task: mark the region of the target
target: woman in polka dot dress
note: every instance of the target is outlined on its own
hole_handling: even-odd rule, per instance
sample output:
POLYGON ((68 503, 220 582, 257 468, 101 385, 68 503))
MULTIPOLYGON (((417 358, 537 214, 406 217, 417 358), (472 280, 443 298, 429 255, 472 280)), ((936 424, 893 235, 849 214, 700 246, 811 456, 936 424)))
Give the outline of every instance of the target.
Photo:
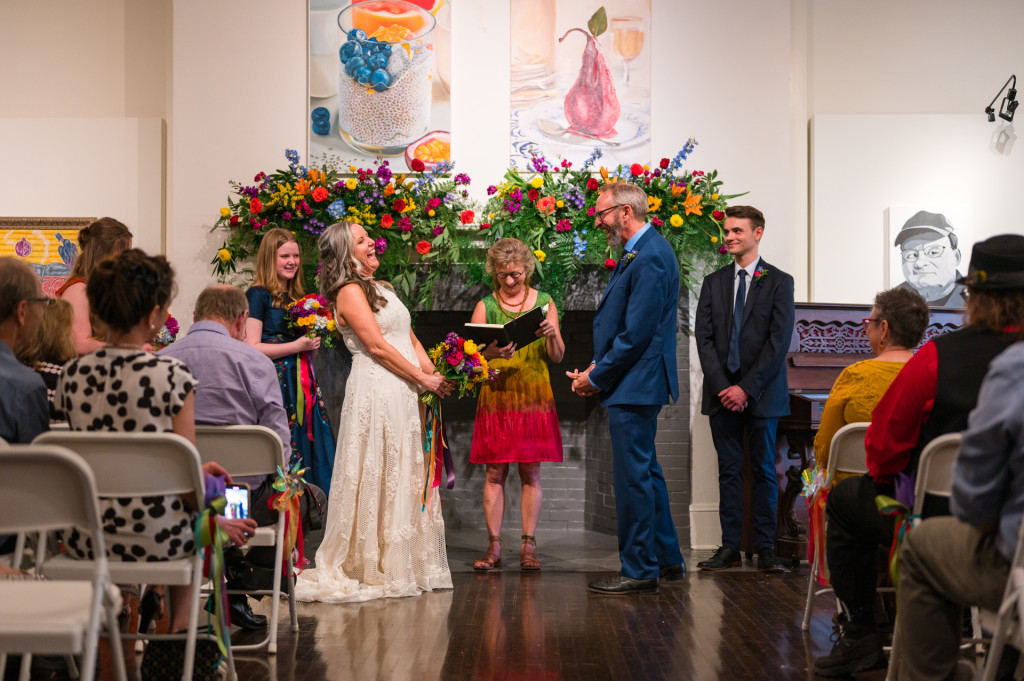
MULTIPOLYGON (((194 442, 194 390, 197 382, 184 364, 174 358, 154 355, 145 349, 166 319, 174 288, 173 271, 164 256, 150 256, 133 248, 101 263, 88 281, 87 294, 91 309, 109 328, 106 346, 67 363, 55 394, 72 430, 123 432, 173 432, 194 442)), ((158 561, 181 557, 195 551, 191 513, 197 506, 196 499, 174 495, 136 498, 102 498, 99 503, 109 557, 126 561, 158 561)), ((172 611, 171 631, 182 631, 188 624, 188 586, 170 588, 172 611)), ((93 542, 85 531, 76 528, 64 537, 68 553, 75 558, 91 558, 93 542)), ((245 543, 244 533, 256 530, 254 520, 226 520, 218 516, 218 522, 236 545, 245 543)), ((217 464, 204 464, 204 473, 221 476, 226 472, 217 464)))

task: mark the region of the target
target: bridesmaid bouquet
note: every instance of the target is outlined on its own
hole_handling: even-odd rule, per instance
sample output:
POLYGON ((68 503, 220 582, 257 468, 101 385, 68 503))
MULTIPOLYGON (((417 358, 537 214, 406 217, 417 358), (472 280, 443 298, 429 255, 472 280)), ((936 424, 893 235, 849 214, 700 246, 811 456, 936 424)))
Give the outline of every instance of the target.
MULTIPOLYGON (((446 378, 455 382, 458 388, 458 396, 475 395, 480 385, 493 380, 499 371, 490 368, 477 345, 471 340, 464 339, 451 331, 443 341, 430 349, 428 353, 435 366, 436 370, 446 378)), ((435 393, 427 391, 420 399, 427 406, 435 406, 439 400, 435 393)))
POLYGON ((310 294, 305 296, 286 308, 286 316, 288 327, 300 331, 305 335, 311 338, 320 337, 325 348, 335 348, 335 335, 336 325, 326 300, 316 294, 310 294))

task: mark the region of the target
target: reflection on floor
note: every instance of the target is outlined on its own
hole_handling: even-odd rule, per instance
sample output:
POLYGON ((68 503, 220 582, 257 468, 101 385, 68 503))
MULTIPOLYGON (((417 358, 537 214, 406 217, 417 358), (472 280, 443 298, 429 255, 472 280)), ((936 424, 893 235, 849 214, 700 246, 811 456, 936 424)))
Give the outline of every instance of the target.
MULTIPOLYGON (((819 597, 810 633, 800 631, 808 574, 807 567, 781 575, 763 575, 752 565, 716 574, 698 572, 695 564, 711 551, 684 552, 689 569, 684 581, 664 583, 658 596, 610 597, 586 593, 586 582, 618 572, 615 537, 582 531, 538 536, 542 572, 525 574, 518 569, 518 533, 510 534, 504 568, 488 573, 473 573, 471 562, 485 551, 485 530, 449 532, 448 544, 455 589, 408 598, 346 605, 299 604, 299 633, 289 632, 284 606, 277 655, 246 656, 236 662, 241 681, 394 680, 454 681, 485 680, 597 681, 605 679, 728 681, 738 680, 811 679, 810 659, 830 650, 832 598, 819 597)), ((232 639, 243 644, 256 638, 249 632, 235 631, 232 639)), ((859 675, 857 680, 882 681, 885 671, 859 675)), ((113 678, 108 658, 104 660, 102 679, 113 678)), ((266 599, 253 609, 269 615, 266 599)), ((136 672, 134 658, 129 660, 129 674, 136 672)), ((63 678, 37 675, 32 678, 63 678)))

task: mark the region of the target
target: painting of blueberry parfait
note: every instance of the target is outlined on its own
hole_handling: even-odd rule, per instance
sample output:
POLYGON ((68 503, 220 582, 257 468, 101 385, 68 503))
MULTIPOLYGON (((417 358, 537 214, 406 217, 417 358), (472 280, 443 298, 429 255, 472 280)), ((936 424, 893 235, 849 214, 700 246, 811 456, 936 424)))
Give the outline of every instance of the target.
POLYGON ((367 167, 381 155, 396 173, 411 169, 414 159, 422 162, 427 170, 450 158, 450 99, 449 92, 450 46, 450 0, 309 0, 309 157, 314 162, 332 163, 338 170, 348 171, 350 167, 367 167))

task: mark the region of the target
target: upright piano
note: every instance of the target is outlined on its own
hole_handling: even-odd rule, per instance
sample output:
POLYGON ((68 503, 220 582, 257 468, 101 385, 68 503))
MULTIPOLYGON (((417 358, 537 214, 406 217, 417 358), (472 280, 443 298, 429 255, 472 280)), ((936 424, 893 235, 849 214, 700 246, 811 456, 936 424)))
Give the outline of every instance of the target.
MULTIPOLYGON (((807 547, 806 512, 803 502, 797 503, 802 488, 801 471, 813 465, 813 440, 819 426, 823 407, 833 384, 844 368, 856 362, 872 358, 871 351, 862 323, 863 318, 870 316, 871 305, 796 303, 794 331, 786 360, 790 399, 791 415, 779 420, 777 471, 780 479, 779 520, 776 547, 778 556, 795 560, 806 558, 807 547)), ((961 324, 964 310, 960 308, 933 308, 923 342, 958 328, 961 324)))

